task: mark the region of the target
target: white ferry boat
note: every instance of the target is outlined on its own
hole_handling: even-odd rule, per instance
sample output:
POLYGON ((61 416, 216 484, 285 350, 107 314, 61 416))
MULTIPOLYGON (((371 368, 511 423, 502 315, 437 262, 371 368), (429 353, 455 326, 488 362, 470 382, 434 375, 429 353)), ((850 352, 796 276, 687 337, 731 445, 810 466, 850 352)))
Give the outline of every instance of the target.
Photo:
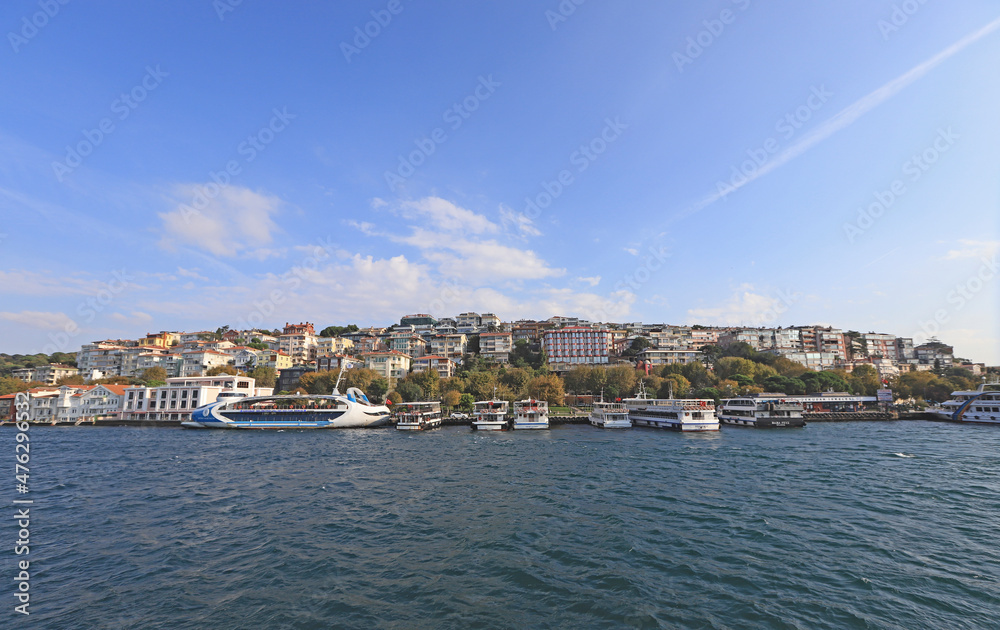
POLYGON ((473 419, 472 426, 473 430, 498 431, 506 430, 507 426, 506 414, 508 409, 508 402, 503 400, 494 400, 485 401, 478 401, 474 403, 473 419))
POLYGON ((424 430, 436 428, 442 426, 441 402, 433 401, 431 402, 421 402, 401 403, 396 408, 396 430, 424 430))
POLYGON ((630 428, 632 424, 629 418, 628 410, 623 402, 595 402, 589 417, 590 424, 596 427, 609 429, 618 428, 630 428))
POLYGON ((548 410, 547 401, 542 401, 531 399, 525 400, 515 401, 513 405, 514 417, 510 427, 515 430, 528 429, 549 429, 548 410))
POLYGON ((938 406, 928 408, 927 411, 936 417, 945 420, 960 422, 991 424, 1000 424, 1000 383, 982 383, 975 391, 956 391, 952 393, 952 398, 938 406))
POLYGON ((190 421, 182 422, 184 428, 229 429, 308 429, 372 427, 386 425, 390 420, 389 406, 372 404, 360 389, 351 386, 343 396, 338 389, 343 371, 342 367, 331 395, 303 395, 295 394, 248 397, 235 392, 221 392, 216 401, 192 410, 190 421))
POLYGON ((237 396, 221 397, 216 401, 192 410, 190 421, 181 424, 187 428, 228 429, 305 429, 371 427, 387 424, 391 418, 388 406, 372 404, 358 388, 349 388, 345 396, 336 393, 329 395, 277 395, 253 397, 237 396))
POLYGON ((643 427, 653 427, 659 429, 672 429, 676 431, 719 431, 719 419, 715 417, 715 401, 711 399, 691 398, 625 398, 625 405, 628 409, 628 416, 632 421, 632 426, 643 427))
POLYGON ((763 393, 754 395, 722 400, 721 410, 717 414, 720 423, 730 425, 762 428, 785 427, 804 427, 806 423, 803 417, 803 404, 790 399, 781 393, 763 393))

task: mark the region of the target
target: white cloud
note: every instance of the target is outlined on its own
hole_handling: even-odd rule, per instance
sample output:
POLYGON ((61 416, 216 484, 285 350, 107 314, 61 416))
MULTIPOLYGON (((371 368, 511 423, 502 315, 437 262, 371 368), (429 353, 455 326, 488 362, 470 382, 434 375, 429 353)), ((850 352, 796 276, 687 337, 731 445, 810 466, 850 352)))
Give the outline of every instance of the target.
POLYGON ((533 220, 522 213, 518 213, 504 204, 500 204, 501 223, 505 228, 509 226, 515 228, 520 235, 533 236, 540 236, 541 232, 534 226, 533 220))
POLYGON ((949 250, 943 258, 944 260, 967 259, 972 258, 976 259, 983 258, 988 258, 1000 251, 1000 241, 981 241, 962 239, 959 241, 961 248, 949 250))
POLYGON ((71 318, 64 313, 60 312, 22 311, 17 313, 9 312, 0 312, 0 319, 10 321, 31 328, 43 330, 67 330, 67 327, 75 328, 76 324, 71 318))
POLYGON ((210 279, 198 273, 198 269, 186 269, 178 266, 177 270, 177 274, 182 277, 187 277, 199 280, 206 281, 210 279))
POLYGON ((410 219, 419 216, 430 219, 432 228, 450 232, 466 232, 474 234, 490 233, 499 232, 499 227, 485 217, 466 209, 461 208, 446 200, 438 197, 428 197, 417 201, 404 202, 401 207, 405 216, 410 219))
POLYGON ((384 200, 380 198, 376 197, 370 201, 370 206, 372 209, 376 209, 387 206, 389 204, 384 200))
POLYGON ((577 277, 576 280, 582 282, 587 283, 591 286, 597 286, 601 280, 601 275, 589 277, 577 277))
POLYGON ((174 191, 176 207, 173 211, 159 214, 163 222, 163 235, 159 245, 171 251, 179 246, 189 246, 202 249, 218 256, 232 256, 270 244, 278 228, 271 217, 284 205, 280 199, 235 186, 224 187, 216 196, 209 199, 203 186, 193 184, 177 185, 174 191), (196 210, 194 204, 205 206, 196 210))
POLYGON ((0 290, 5 294, 42 296, 89 295, 96 294, 105 286, 95 279, 83 277, 83 274, 54 276, 27 270, 13 270, 11 271, 0 271, 0 290))
POLYGON ((115 312, 110 315, 110 318, 116 321, 126 324, 131 324, 131 325, 151 322, 153 318, 150 314, 139 311, 132 311, 128 316, 122 313, 115 312))
POLYGON ((716 307, 692 309, 687 310, 689 322, 719 325, 756 325, 773 324, 777 315, 787 310, 787 306, 778 298, 755 293, 752 285, 746 284, 739 287, 726 303, 716 307))
POLYGON ((638 249, 634 248, 626 247, 627 248, 623 248, 623 250, 631 255, 636 256, 640 255, 638 249))

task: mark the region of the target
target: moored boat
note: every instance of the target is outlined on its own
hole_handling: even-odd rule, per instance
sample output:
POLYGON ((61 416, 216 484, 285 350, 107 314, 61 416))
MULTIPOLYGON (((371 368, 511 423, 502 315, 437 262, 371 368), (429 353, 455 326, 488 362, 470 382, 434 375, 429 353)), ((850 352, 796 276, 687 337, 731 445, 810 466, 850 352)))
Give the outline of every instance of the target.
POLYGON ((479 401, 474 403, 473 419, 472 426, 473 430, 494 431, 501 431, 507 429, 507 422, 506 415, 508 407, 508 402, 504 400, 495 400, 479 401))
POLYGON ((629 418, 628 411, 624 403, 618 402, 595 402, 588 419, 591 425, 601 428, 613 429, 616 428, 630 428, 632 424, 629 418))
POLYGON ((938 406, 928 408, 927 412, 940 419, 957 422, 988 424, 1000 424, 1000 383, 982 383, 975 391, 956 391, 951 394, 952 398, 938 406))
POLYGON ((720 410, 717 414, 718 418, 723 424, 761 428, 790 427, 804 427, 806 423, 803 417, 803 404, 790 399, 781 393, 762 393, 753 395, 723 400, 720 410))
POLYGON ((381 426, 389 422, 390 412, 388 406, 372 404, 358 388, 349 388, 345 396, 336 393, 329 395, 280 395, 224 398, 192 410, 190 421, 181 424, 187 428, 232 429, 290 429, 348 428, 381 426))
POLYGON ((719 421, 716 416, 714 402, 710 399, 648 399, 632 398, 625 401, 633 426, 671 429, 685 432, 704 431, 715 431, 719 429, 719 421))
POLYGON ((440 402, 432 401, 430 402, 420 402, 402 403, 397 406, 395 416, 397 430, 425 430, 440 427, 442 423, 442 415, 440 402))
POLYGON ((531 399, 525 400, 515 401, 513 405, 514 417, 511 423, 511 428, 515 430, 528 429, 545 429, 549 428, 548 412, 548 406, 546 401, 542 401, 531 399))

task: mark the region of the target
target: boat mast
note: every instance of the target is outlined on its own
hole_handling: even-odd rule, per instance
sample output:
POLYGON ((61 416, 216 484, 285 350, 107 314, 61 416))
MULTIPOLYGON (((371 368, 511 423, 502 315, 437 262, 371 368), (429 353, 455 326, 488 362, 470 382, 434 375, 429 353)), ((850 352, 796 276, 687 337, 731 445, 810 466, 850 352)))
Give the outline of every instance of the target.
POLYGON ((338 377, 333 389, 332 394, 334 396, 339 396, 339 384, 341 381, 342 375, 347 361, 347 357, 341 357, 340 366, 338 377))

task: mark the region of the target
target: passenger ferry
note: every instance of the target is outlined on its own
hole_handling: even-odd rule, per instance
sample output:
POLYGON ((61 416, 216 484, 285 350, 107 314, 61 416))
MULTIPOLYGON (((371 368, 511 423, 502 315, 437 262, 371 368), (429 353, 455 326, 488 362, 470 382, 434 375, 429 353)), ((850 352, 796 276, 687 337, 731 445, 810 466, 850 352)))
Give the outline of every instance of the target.
POLYGON ((511 428, 515 430, 526 429, 545 429, 549 428, 548 412, 548 406, 546 401, 540 401, 532 399, 515 401, 513 406, 514 414, 514 418, 511 424, 511 428))
POLYGON ((1000 424, 1000 383, 982 383, 975 391, 956 391, 951 394, 952 398, 936 407, 931 407, 926 410, 938 418, 951 421, 988 424, 1000 424))
POLYGON ((436 428, 442 426, 441 402, 433 401, 431 402, 415 402, 399 404, 396 409, 396 430, 424 430, 436 428))
POLYGON ((478 401, 474 403, 473 419, 472 426, 473 430, 498 431, 507 430, 507 424, 506 416, 508 408, 508 402, 503 400, 494 400, 485 401, 478 401))
POLYGON ((624 403, 618 402, 595 402, 589 417, 590 424, 596 427, 609 429, 620 428, 630 428, 632 424, 629 418, 628 411, 624 403))
POLYGON ((686 432, 705 431, 718 431, 719 423, 716 415, 713 399, 647 399, 641 382, 638 397, 624 400, 632 425, 656 428, 662 428, 686 432))
POLYGON ((787 398, 785 394, 779 393, 762 393, 749 396, 722 400, 721 410, 717 414, 718 418, 723 424, 761 428, 786 427, 804 427, 806 423, 803 417, 803 404, 787 398))
POLYGON ((391 418, 388 406, 372 404, 358 388, 350 388, 345 395, 334 394, 328 395, 277 395, 254 397, 226 397, 192 410, 190 421, 181 423, 186 428, 245 429, 305 429, 371 427, 387 424, 391 418))
POLYGON ((360 389, 352 387, 343 395, 337 390, 343 371, 343 367, 331 395, 306 395, 292 394, 249 397, 233 392, 221 392, 216 401, 193 409, 190 420, 181 424, 187 428, 230 429, 306 429, 372 427, 384 425, 391 419, 388 406, 372 404, 360 389))

